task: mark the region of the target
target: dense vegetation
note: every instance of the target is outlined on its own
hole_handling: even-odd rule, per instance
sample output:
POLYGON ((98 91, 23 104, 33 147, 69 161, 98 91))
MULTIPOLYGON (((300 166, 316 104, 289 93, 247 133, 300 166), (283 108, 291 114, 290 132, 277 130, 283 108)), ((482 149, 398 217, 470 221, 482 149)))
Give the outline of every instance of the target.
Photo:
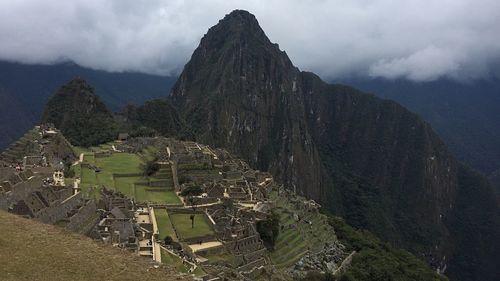
POLYGON ((279 234, 280 228, 280 218, 279 214, 273 211, 268 216, 266 220, 258 221, 257 224, 257 231, 259 232, 260 236, 263 241, 265 246, 270 250, 274 250, 275 243, 279 234))
POLYGON ((64 135, 68 136, 68 139, 72 144, 77 146, 88 147, 108 142, 116 139, 118 132, 117 126, 108 115, 98 113, 93 115, 90 117, 84 114, 80 115, 75 114, 67 124, 67 126, 62 127, 64 135))
POLYGON ((348 270, 342 275, 338 277, 340 281, 363 281, 412 280, 416 281, 447 280, 447 278, 434 272, 429 266, 410 253, 404 250, 397 249, 386 243, 381 241, 368 231, 362 230, 356 230, 348 225, 341 219, 337 217, 330 217, 329 222, 335 229, 337 237, 346 246, 348 251, 356 251, 348 270))
POLYGON ((143 172, 144 176, 152 176, 152 175, 160 170, 160 164, 157 163, 158 159, 157 157, 153 157, 152 159, 148 160, 144 163, 141 164, 140 167, 143 172))
POLYGON ((203 189, 199 186, 189 186, 187 187, 181 191, 180 195, 186 197, 199 196, 203 193, 203 189))
POLYGON ((118 132, 118 127, 113 118, 112 114, 95 94, 93 88, 83 80, 79 79, 74 79, 61 87, 49 100, 42 118, 42 123, 52 123, 58 128, 73 145, 82 146, 87 147, 103 143, 116 139, 118 132))
POLYGON ((142 136, 154 135, 156 133, 166 136, 175 136, 181 139, 190 138, 194 138, 189 132, 183 120, 180 118, 176 108, 171 103, 169 99, 154 99, 156 100, 147 101, 144 105, 140 106, 128 105, 122 110, 121 115, 126 118, 128 125, 131 126, 131 135, 142 136))
POLYGON ((338 281, 339 279, 340 278, 336 278, 333 274, 327 273, 323 273, 315 271, 308 271, 306 275, 301 281, 338 281))
POLYGON ((450 229, 455 232, 461 233, 462 235, 454 237, 454 245, 461 254, 457 255, 451 257, 449 263, 449 277, 453 280, 464 280, 468 281, 483 280, 497 280, 500 266, 500 260, 498 257, 500 246, 500 229, 497 223, 499 217, 498 206, 494 199, 495 195, 488 181, 478 173, 473 171, 462 165, 461 165, 458 179, 459 183, 456 206, 457 212, 446 219, 450 225, 450 229), (471 202, 477 202, 480 204, 471 204, 471 202))

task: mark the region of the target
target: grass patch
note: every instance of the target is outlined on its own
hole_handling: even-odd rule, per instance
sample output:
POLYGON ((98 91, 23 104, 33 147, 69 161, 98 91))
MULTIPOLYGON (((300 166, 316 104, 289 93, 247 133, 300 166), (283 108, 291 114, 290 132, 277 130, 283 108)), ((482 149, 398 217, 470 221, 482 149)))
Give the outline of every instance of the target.
POLYGON ((161 257, 162 263, 170 266, 175 268, 178 271, 182 273, 187 273, 189 269, 189 268, 185 266, 180 258, 168 252, 163 249, 161 249, 161 257))
POLYGON ((75 146, 71 147, 78 158, 80 154, 82 153, 86 154, 84 153, 90 153, 92 152, 88 149, 83 147, 75 146))
POLYGON ((171 236, 174 241, 178 241, 177 237, 174 230, 168 214, 166 210, 164 209, 158 209, 154 208, 156 220, 158 226, 159 232, 159 236, 162 240, 167 236, 171 236))
POLYGON ((170 167, 166 168, 162 168, 152 176, 150 177, 153 179, 172 179, 172 171, 170 167))
POLYGON ((144 202, 152 202, 172 204, 182 203, 179 198, 174 191, 167 190, 164 188, 156 188, 143 185, 139 185, 135 184, 135 197, 137 201, 144 202))
POLYGON ((202 276, 206 275, 206 273, 199 265, 193 272, 194 275, 198 276, 202 276))
MULTIPOLYGON (((84 161, 94 161, 96 165, 101 171, 97 173, 93 172, 95 176, 95 181, 90 181, 88 177, 82 178, 82 184, 100 185, 99 186, 103 185, 107 188, 119 191, 132 198, 134 197, 133 183, 139 181, 142 177, 119 177, 113 178, 113 174, 118 174, 141 173, 140 166, 142 162, 140 158, 137 155, 128 153, 115 153, 108 157, 101 157, 96 158, 92 155, 84 155, 84 161), (87 159, 87 157, 93 157, 91 158, 87 159)), ((90 172, 84 172, 87 174, 90 172)))
POLYGON ((74 176, 77 177, 81 178, 81 165, 79 164, 75 165, 73 165, 70 167, 70 171, 74 172, 74 176))
POLYGON ((103 185, 108 189, 113 189, 114 187, 114 183, 113 176, 109 173, 102 171, 98 173, 96 173, 97 181, 99 185, 103 185))
POLYGON ((98 158, 96 160, 96 164, 98 167, 106 172, 111 173, 129 174, 130 173, 142 173, 140 166, 143 162, 139 156, 135 154, 127 153, 113 153, 111 156, 98 158))
POLYGON ((195 214, 194 227, 193 229, 190 217, 192 214, 171 214, 170 217, 172 223, 176 230, 177 234, 181 240, 205 236, 207 235, 211 235, 214 233, 208 219, 205 214, 195 214))
POLYGON ((138 181, 145 180, 141 177, 116 177, 114 178, 115 190, 119 191, 131 198, 135 198, 135 194, 134 187, 135 182, 140 182, 138 181))
POLYGON ((157 152, 159 151, 158 148, 157 148, 153 146, 149 146, 142 151, 142 156, 145 161, 145 162, 150 161, 154 159, 157 152))
POLYGON ((96 174, 94 170, 84 167, 82 167, 81 170, 81 183, 87 185, 97 185, 98 183, 96 174))
MULTIPOLYGON (((157 176, 148 179, 141 176, 113 176, 117 175, 133 174, 137 175, 142 174, 142 170, 141 166, 144 162, 140 155, 128 153, 114 153, 108 157, 96 157, 92 154, 85 154, 84 158, 84 162, 88 162, 96 165, 100 171, 96 173, 93 169, 83 168, 78 165, 82 181, 81 188, 90 196, 95 197, 94 193, 98 193, 101 186, 121 192, 127 196, 141 202, 152 202, 172 204, 180 204, 180 200, 173 190, 173 184, 171 180, 171 170, 161 170, 157 176), (150 181, 165 181, 165 187, 153 187, 142 185, 136 183, 143 182, 150 181), (98 186, 98 190, 95 190, 94 186, 98 186)), ((150 147, 149 154, 155 154, 154 149, 150 147)), ((77 169, 75 165, 75 174, 77 169)))
POLYGON ((83 161, 84 163, 88 163, 93 164, 95 163, 95 158, 94 154, 86 153, 85 155, 84 153, 83 161))
POLYGON ((219 254, 211 254, 204 256, 206 258, 211 262, 226 261, 224 262, 232 263, 234 260, 234 256, 228 253, 221 253, 219 254))

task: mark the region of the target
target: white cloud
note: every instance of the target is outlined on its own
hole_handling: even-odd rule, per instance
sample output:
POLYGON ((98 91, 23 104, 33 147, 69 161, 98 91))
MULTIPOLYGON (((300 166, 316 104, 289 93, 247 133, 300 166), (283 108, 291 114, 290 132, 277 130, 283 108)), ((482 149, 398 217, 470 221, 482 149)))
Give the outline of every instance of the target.
POLYGON ((175 74, 180 71, 205 32, 227 13, 236 8, 246 9, 255 14, 261 25, 273 42, 277 42, 289 55, 294 63, 302 69, 316 72, 327 79, 356 75, 393 78, 403 77, 415 80, 431 80, 443 76, 462 78, 475 78, 497 73, 500 55, 500 0, 408 0, 404 1, 388 0, 337 0, 327 1, 297 0, 235 0, 231 1, 181 0, 74 0, 70 1, 0 0, 0 59, 11 60, 29 63, 51 63, 65 57, 87 67, 115 71, 133 70, 152 73, 175 74))
POLYGON ((437 48, 433 46, 429 46, 406 57, 402 58, 396 58, 389 60, 381 60, 370 66, 369 71, 370 76, 375 77, 385 77, 391 79, 406 77, 412 80, 421 81, 426 81, 433 80, 442 76, 456 77, 460 66, 458 59, 451 50, 445 50, 437 48))

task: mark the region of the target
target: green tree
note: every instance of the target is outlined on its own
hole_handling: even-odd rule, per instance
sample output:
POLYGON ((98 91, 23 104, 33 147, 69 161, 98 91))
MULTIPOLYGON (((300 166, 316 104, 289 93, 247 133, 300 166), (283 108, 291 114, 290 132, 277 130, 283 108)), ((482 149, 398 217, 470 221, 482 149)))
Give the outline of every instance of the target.
POLYGON ((173 241, 172 237, 170 236, 166 236, 164 239, 164 243, 167 245, 171 245, 173 241))
POLYGON ((203 193, 203 189, 201 187, 197 186, 190 186, 186 188, 180 193, 181 196, 186 197, 198 196, 202 194, 203 193))
POLYGON ((194 228, 195 215, 193 213, 190 217, 190 219, 192 223, 192 228, 194 228))
POLYGON ((146 163, 141 165, 141 169, 143 170, 143 174, 146 176, 150 176, 159 171, 160 167, 161 166, 157 163, 158 159, 158 158, 155 157, 155 158, 146 162, 146 163))
POLYGON ((266 246, 270 250, 274 250, 275 243, 277 238, 279 234, 280 224, 280 219, 279 214, 273 211, 268 215, 266 220, 260 221, 257 224, 257 230, 259 233, 261 238, 266 246))

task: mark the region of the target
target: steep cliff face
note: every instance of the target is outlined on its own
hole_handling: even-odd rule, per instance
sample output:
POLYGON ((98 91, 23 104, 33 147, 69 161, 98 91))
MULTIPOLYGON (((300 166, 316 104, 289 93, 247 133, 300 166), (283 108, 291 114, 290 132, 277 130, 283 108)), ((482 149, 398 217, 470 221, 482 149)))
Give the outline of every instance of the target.
POLYGON ((117 132, 112 113, 107 109, 105 105, 94 92, 93 88, 84 80, 76 78, 70 81, 59 89, 49 100, 43 114, 41 123, 53 123, 68 139, 73 145, 88 146, 94 145, 112 140, 116 137, 117 132))
POLYGON ((486 184, 478 184, 479 177, 465 180, 460 176, 469 171, 454 159, 429 125, 395 102, 383 100, 343 85, 328 85, 314 74, 300 71, 292 64, 287 55, 268 39, 253 15, 245 11, 234 11, 209 30, 201 41, 174 87, 171 100, 198 140, 212 145, 225 147, 262 169, 268 169, 289 188, 318 201, 328 210, 344 216, 351 225, 369 229, 392 243, 406 248, 421 256, 437 268, 451 267, 450 277, 460 280, 493 280, 496 272, 486 250, 475 251, 472 247, 486 247, 484 236, 490 237, 494 247, 498 247, 498 206, 484 195, 490 193, 491 187, 486 184), (448 261, 463 253, 480 262, 484 268, 474 273, 471 278, 463 278, 463 271, 470 272, 478 266, 466 263, 450 266, 448 261), (486 222, 486 227, 476 227, 471 223, 466 235, 456 222, 466 216, 474 217, 479 224, 486 222), (481 200, 467 202, 465 195, 473 185, 481 200), (456 208, 473 205, 470 214, 456 208), (481 210, 482 204, 488 205, 487 210, 481 210), (458 248, 459 241, 466 247, 458 248))
POLYGON ((277 45, 271 43, 259 26, 254 16, 245 11, 237 11, 227 16, 217 25, 211 28, 198 47, 174 87, 172 97, 182 116, 194 131, 194 135, 200 140, 214 145, 227 147, 264 169, 268 168, 288 184, 297 186, 311 182, 319 182, 320 176, 319 170, 314 168, 314 164, 319 162, 319 156, 307 129, 306 118, 307 110, 302 102, 304 93, 301 87, 301 73, 292 64, 284 52, 280 51, 277 45), (303 169, 300 174, 305 176, 298 177, 298 166, 303 169))

